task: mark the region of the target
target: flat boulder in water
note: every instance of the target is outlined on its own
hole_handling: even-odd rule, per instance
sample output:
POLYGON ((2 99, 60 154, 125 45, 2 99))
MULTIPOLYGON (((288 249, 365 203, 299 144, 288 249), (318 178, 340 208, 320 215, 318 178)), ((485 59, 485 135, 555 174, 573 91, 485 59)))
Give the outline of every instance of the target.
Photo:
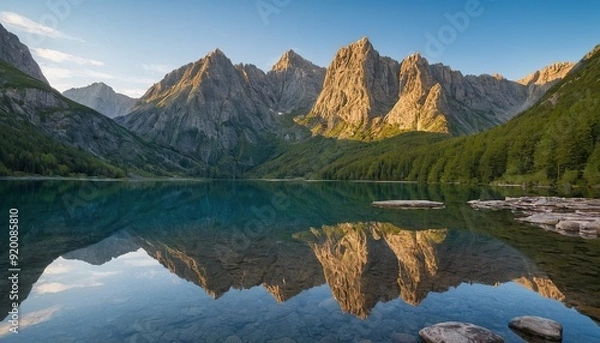
POLYGON ((383 208, 400 209, 442 209, 445 207, 444 203, 426 200, 389 200, 385 201, 376 201, 372 203, 372 206, 383 208))
POLYGON ((523 316, 512 319, 509 324, 510 328, 524 338, 530 340, 530 338, 538 338, 546 341, 557 342, 562 342, 562 336, 563 328, 561 324, 555 321, 541 317, 529 316, 523 316))
POLYGON ((419 336, 427 343, 503 343, 504 341, 503 337, 487 329, 470 323, 454 322, 444 322, 427 327, 419 331, 419 336))

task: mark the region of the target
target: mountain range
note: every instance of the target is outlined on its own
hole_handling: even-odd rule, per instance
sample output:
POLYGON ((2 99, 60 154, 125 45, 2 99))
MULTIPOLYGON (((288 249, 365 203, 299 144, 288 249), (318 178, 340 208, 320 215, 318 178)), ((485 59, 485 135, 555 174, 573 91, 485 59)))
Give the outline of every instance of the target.
MULTIPOLYGON (((551 65, 513 82, 499 75, 465 75, 442 64, 431 64, 417 52, 400 61, 380 55, 366 37, 340 49, 327 69, 315 65, 292 50, 286 51, 270 71, 265 72, 251 64, 235 64, 218 48, 204 57, 170 72, 137 100, 120 95, 104 83, 96 83, 84 88, 66 90, 62 96, 50 87, 28 50, 16 37, 2 28, 0 59, 26 74, 9 73, 13 79, 4 79, 0 87, 4 100, 3 109, 7 117, 18 115, 33 131, 51 139, 57 144, 78 149, 94 158, 126 171, 131 168, 159 175, 188 175, 204 177, 243 177, 249 172, 263 178, 264 165, 298 152, 314 150, 316 144, 343 145, 363 150, 373 146, 370 142, 385 142, 413 131, 435 132, 452 136, 470 135, 501 125, 530 108, 535 107, 551 88, 578 69, 573 63, 563 62, 551 65), (75 104, 64 96, 84 105, 75 104)), ((3 173, 32 172, 32 168, 13 168, 16 159, 3 158, 3 173)), ((425 145, 444 136, 428 136, 435 138, 422 140, 425 145)), ((343 157, 333 152, 335 158, 343 157)))
POLYGON ((338 51, 328 70, 323 89, 316 104, 303 121, 315 133, 333 137, 352 138, 361 140, 393 136, 406 131, 448 132, 456 134, 469 134, 482 131, 505 122, 535 103, 551 85, 565 76, 572 67, 572 63, 560 63, 545 68, 518 82, 508 80, 498 75, 464 76, 459 72, 441 64, 430 65, 426 59, 417 53, 407 57, 401 62, 379 55, 366 37, 338 51))
POLYGON ((39 68, 29 53, 28 49, 15 36, 5 31, 0 39, 4 42, 0 63, 0 130, 4 139, 0 142, 0 174, 13 174, 20 171, 29 174, 56 175, 87 174, 113 177, 124 176, 128 173, 135 175, 163 175, 168 172, 183 173, 191 169, 206 170, 199 161, 175 151, 171 148, 147 141, 122 127, 109 118, 87 107, 68 99, 49 86, 41 73, 38 75, 39 68), (10 57, 16 55, 22 57, 12 64, 10 57))

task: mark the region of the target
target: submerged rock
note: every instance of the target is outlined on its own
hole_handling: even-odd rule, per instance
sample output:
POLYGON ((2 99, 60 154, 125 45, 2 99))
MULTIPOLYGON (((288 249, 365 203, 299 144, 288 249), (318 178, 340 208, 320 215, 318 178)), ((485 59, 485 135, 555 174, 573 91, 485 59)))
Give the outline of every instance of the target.
POLYGON ((441 209, 445 208, 444 203, 440 202, 431 201, 425 200, 390 200, 386 201, 376 201, 372 203, 372 206, 384 208, 401 209, 441 209))
POLYGON ((561 324, 555 321, 541 317, 529 316, 523 316, 512 319, 509 324, 509 327, 523 338, 529 341, 540 341, 539 339, 555 342, 562 342, 562 336, 563 328, 561 324))
POLYGON ((504 341, 503 337, 487 329, 470 323, 454 322, 445 322, 430 326, 419 331, 419 336, 427 343, 503 343, 504 341))

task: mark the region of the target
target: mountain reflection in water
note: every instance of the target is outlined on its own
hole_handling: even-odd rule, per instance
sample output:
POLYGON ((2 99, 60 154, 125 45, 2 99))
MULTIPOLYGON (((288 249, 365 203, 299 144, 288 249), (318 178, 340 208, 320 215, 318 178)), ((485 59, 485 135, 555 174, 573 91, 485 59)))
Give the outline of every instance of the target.
MULTIPOLYGON (((328 336, 341 341, 363 338, 386 342, 394 332, 414 334, 427 323, 445 320, 473 321, 505 334, 507 342, 518 341, 505 326, 511 316, 527 314, 543 315, 565 321, 565 337, 580 339, 600 337, 597 327, 587 318, 563 305, 573 306, 591 318, 599 318, 598 242, 559 236, 513 222, 511 213, 474 211, 466 205, 466 199, 502 196, 487 190, 468 190, 400 184, 221 182, 193 183, 101 183, 73 210, 60 199, 78 197, 80 182, 18 182, 0 184, 9 204, 18 204, 22 214, 22 270, 20 289, 24 331, 30 338, 63 337, 57 323, 75 320, 81 333, 64 340, 124 341, 141 335, 151 341, 198 341, 223 341, 230 335, 238 335, 246 341, 291 337, 296 341, 317 341, 328 336), (446 202, 448 208, 433 212, 372 209, 371 200, 423 198, 446 202)), ((2 310, 10 307, 5 298, 0 300, 2 310)), ((19 342, 16 337, 4 336, 9 341, 19 342)), ((0 279, 0 288, 5 289, 6 281, 0 279)))

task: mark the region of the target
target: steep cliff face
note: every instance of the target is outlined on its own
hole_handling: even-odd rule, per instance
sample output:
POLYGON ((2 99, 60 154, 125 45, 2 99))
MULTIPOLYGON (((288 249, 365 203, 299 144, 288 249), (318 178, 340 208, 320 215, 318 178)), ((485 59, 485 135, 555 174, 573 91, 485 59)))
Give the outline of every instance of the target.
POLYGON ((0 24, 0 60, 4 61, 30 76, 47 84, 49 83, 44 76, 39 66, 33 58, 27 46, 21 43, 17 36, 9 32, 0 24))
POLYGON ((559 62, 546 67, 529 75, 517 82, 528 87, 528 99, 522 109, 525 110, 532 106, 554 85, 565 77, 575 67, 575 63, 567 62, 559 62))
POLYGON ((324 86, 317 102, 309 114, 298 121, 311 129, 313 133, 333 137, 366 140, 392 136, 407 131, 449 132, 455 134, 469 134, 482 131, 503 123, 536 103, 552 85, 566 75, 573 65, 569 63, 559 63, 544 69, 518 82, 508 80, 499 75, 465 75, 442 64, 430 65, 427 60, 417 53, 405 58, 401 64, 391 59, 380 57, 368 40, 365 38, 340 50, 327 70, 324 86))
POLYGON ((109 86, 103 83, 94 83, 88 86, 80 88, 72 88, 63 92, 64 96, 74 101, 89 107, 110 118, 124 115, 128 113, 136 103, 137 99, 131 98, 125 95, 116 92, 109 86))
POLYGON ((267 75, 272 87, 275 101, 274 109, 277 113, 288 114, 286 113, 303 114, 308 113, 314 105, 322 90, 326 69, 315 65, 302 57, 292 50, 288 50, 278 61, 267 75))
POLYGON ((276 117, 272 110, 273 98, 264 73, 254 66, 235 65, 218 49, 198 61, 182 67, 170 73, 160 82, 148 90, 129 115, 117 119, 123 126, 152 140, 175 147, 181 151, 199 156, 205 162, 216 163, 223 157, 234 163, 250 166, 254 164, 253 156, 247 153, 248 145, 255 146, 274 132, 276 117))
POLYGON ((398 79, 399 63, 387 57, 381 57, 366 37, 352 44, 339 50, 330 66, 328 67, 322 91, 314 107, 302 122, 310 127, 314 133, 344 138, 353 136, 361 132, 370 130, 374 119, 385 115, 393 106, 398 98, 398 79))
POLYGON ((432 75, 428 62, 417 53, 406 58, 401 65, 400 74, 399 99, 390 112, 386 114, 384 120, 385 124, 396 128, 401 131, 405 130, 443 132, 448 132, 448 121, 445 115, 449 109, 445 95, 441 85, 432 75))

